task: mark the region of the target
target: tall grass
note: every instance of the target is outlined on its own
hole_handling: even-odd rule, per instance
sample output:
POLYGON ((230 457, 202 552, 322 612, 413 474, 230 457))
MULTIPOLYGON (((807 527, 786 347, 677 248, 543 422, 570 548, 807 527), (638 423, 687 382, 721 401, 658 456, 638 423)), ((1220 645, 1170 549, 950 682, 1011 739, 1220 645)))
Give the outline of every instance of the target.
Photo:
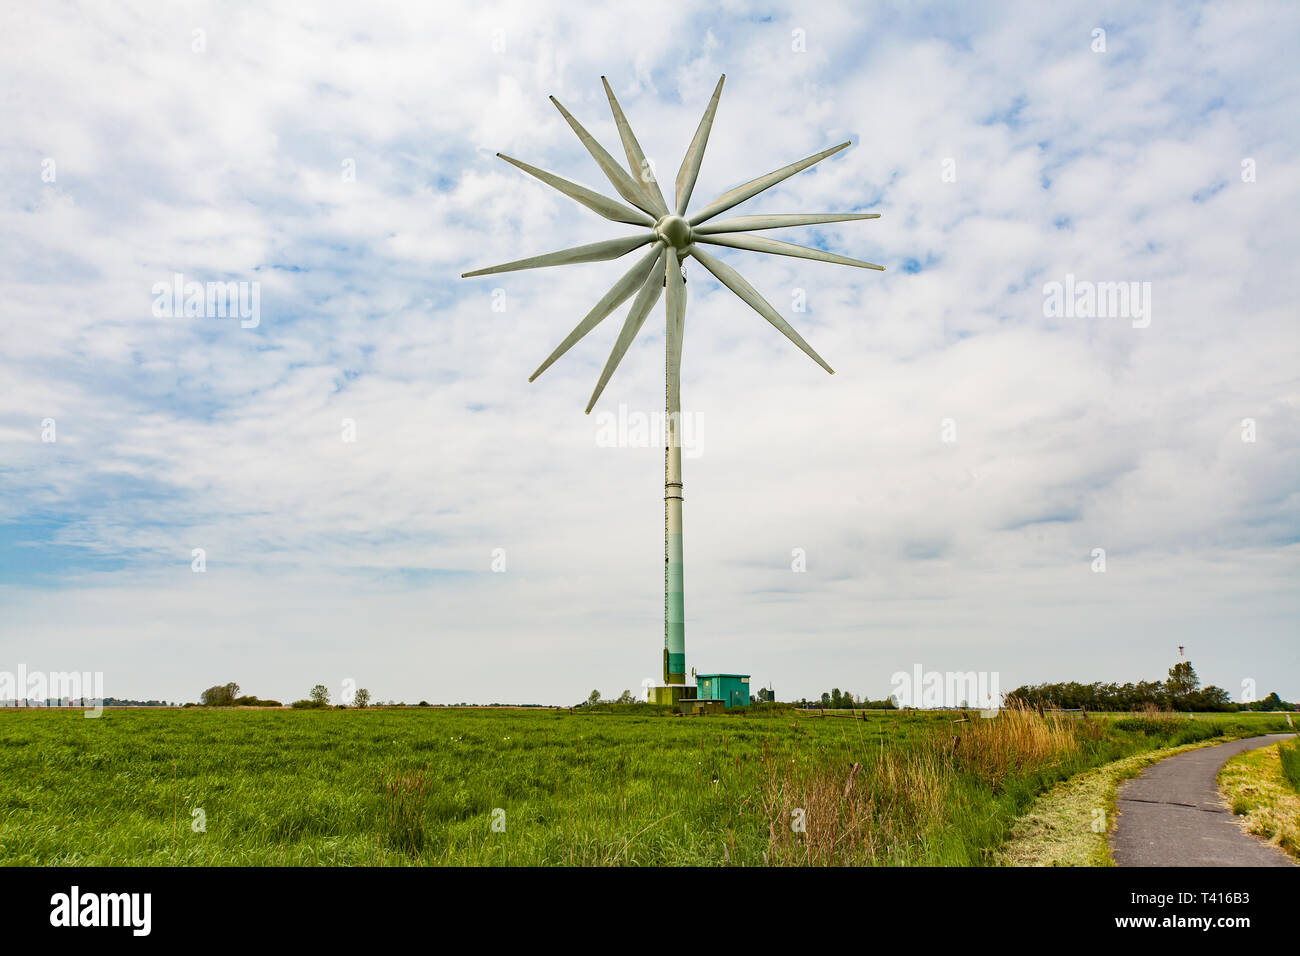
POLYGON ((416 855, 424 851, 428 836, 426 821, 426 809, 432 788, 428 772, 424 770, 392 772, 384 782, 383 790, 385 796, 382 829, 389 846, 396 850, 416 855))
POLYGON ((1010 707, 1002 710, 997 718, 978 720, 968 724, 964 732, 953 738, 952 754, 959 768, 996 788, 1009 776, 1038 768, 1079 751, 1079 732, 1087 726, 1082 722, 1057 715, 1042 716, 1030 708, 1010 707))
POLYGON ((972 717, 955 733, 939 731, 905 750, 885 746, 855 762, 831 768, 767 760, 762 800, 768 821, 770 863, 776 864, 844 865, 861 863, 884 864, 935 862, 943 855, 944 834, 963 823, 979 793, 996 794, 1009 779, 1059 763, 1079 752, 1079 739, 1093 737, 1095 724, 1039 714, 1030 708, 1012 707, 992 719, 972 717))
POLYGON ((1282 776, 1290 787, 1300 793, 1300 738, 1294 738, 1279 743, 1278 748, 1281 764, 1282 776))
POLYGON ((778 865, 975 865, 991 861, 991 851, 1005 838, 1018 812, 1048 785, 1093 766, 1154 747, 1179 745, 1244 730, 1248 723, 1200 719, 1157 712, 1113 718, 1074 717, 1012 706, 990 720, 972 715, 905 748, 865 747, 837 765, 820 766, 794 761, 766 760, 762 788, 769 839, 766 861, 778 865))
POLYGON ((942 826, 954 809, 950 799, 954 784, 954 768, 934 746, 912 753, 896 753, 890 748, 863 763, 827 768, 793 762, 786 767, 769 760, 762 790, 762 804, 767 818, 769 842, 766 861, 774 865, 835 865, 853 862, 904 863, 916 856, 921 848, 916 845, 930 828, 942 826))

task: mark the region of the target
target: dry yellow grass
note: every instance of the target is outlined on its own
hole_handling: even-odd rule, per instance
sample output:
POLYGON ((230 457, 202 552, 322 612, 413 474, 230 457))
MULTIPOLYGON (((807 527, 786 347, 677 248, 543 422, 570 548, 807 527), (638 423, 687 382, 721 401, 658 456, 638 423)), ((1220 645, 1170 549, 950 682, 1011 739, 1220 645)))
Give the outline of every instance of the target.
POLYGON ((1010 707, 1001 710, 997 718, 978 720, 953 739, 953 754, 959 765, 994 786, 1013 773, 1040 766, 1078 750, 1076 733, 1085 729, 1084 725, 1056 715, 1042 716, 1030 708, 1010 707))
POLYGON ((1246 752, 1227 762, 1219 773, 1220 788, 1229 806, 1247 831, 1258 836, 1279 847, 1294 857, 1300 858, 1300 795, 1287 784, 1283 776, 1278 746, 1274 745, 1246 752))

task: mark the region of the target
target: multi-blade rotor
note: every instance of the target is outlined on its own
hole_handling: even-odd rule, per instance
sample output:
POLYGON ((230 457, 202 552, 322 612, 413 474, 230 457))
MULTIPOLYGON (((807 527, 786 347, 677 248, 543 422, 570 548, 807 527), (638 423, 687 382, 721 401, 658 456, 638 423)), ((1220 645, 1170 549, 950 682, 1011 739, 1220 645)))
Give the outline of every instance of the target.
POLYGON ((769 303, 738 272, 699 247, 703 244, 802 258, 883 271, 884 266, 749 233, 761 230, 879 218, 875 213, 827 213, 756 215, 716 220, 716 216, 851 145, 844 142, 731 189, 689 215, 688 210, 726 76, 721 76, 678 172, 675 183, 675 204, 670 208, 608 81, 601 77, 629 165, 622 167, 556 98, 550 98, 624 201, 620 201, 503 154, 497 156, 612 221, 643 227, 641 234, 602 241, 467 272, 463 278, 551 266, 617 259, 644 246, 650 247, 597 303, 529 378, 531 382, 629 298, 634 300, 585 411, 589 414, 663 291, 667 289, 668 372, 670 381, 677 378, 686 302, 680 263, 692 257, 830 374, 833 370, 769 303))

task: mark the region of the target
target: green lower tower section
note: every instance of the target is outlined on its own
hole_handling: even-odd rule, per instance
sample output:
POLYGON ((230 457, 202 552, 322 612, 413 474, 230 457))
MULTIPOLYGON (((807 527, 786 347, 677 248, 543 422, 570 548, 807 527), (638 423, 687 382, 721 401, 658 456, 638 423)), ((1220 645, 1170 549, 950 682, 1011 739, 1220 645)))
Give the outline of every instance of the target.
MULTIPOLYGON (((682 534, 670 532, 667 536, 667 551, 665 593, 666 598, 665 617, 665 639, 666 655, 664 681, 672 685, 685 682, 683 562, 682 557, 682 534)), ((680 515, 680 498, 670 504, 670 511, 674 503, 680 515)))

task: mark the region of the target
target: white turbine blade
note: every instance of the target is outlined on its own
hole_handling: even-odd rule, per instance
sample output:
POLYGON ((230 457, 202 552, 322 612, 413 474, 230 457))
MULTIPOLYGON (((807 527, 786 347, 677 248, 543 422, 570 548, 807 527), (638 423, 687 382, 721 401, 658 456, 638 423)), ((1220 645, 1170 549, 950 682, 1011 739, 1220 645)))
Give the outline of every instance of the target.
POLYGON ((883 266, 799 245, 758 236, 738 235, 704 235, 697 237, 697 241, 723 246, 765 253, 797 257, 862 268, 885 271, 883 266))
POLYGON ((750 198, 778 183, 851 145, 851 142, 845 142, 753 180, 723 194, 687 220, 694 226, 750 198))
POLYGON ((602 76, 602 80, 629 164, 634 179, 638 180, 646 196, 654 205, 658 214, 662 216, 668 214, 668 208, 659 186, 630 125, 620 106, 606 77, 602 76))
POLYGON ((543 182, 549 185, 609 220, 632 224, 653 226, 656 220, 648 214, 619 202, 580 185, 501 153, 496 153, 497 156, 543 182))
MULTIPOLYGON (((669 246, 667 250, 665 280, 667 289, 666 314, 666 328, 668 361, 667 378, 669 392, 680 392, 680 368, 686 307, 686 292, 679 258, 675 247, 669 246)), ((679 400, 679 394, 670 395, 670 400, 679 400)))
POLYGON ((693 229, 694 234, 700 235, 780 228, 855 220, 877 219, 881 214, 774 214, 737 217, 710 223, 704 223, 693 229))
POLYGON ((662 265, 664 254, 660 252, 633 303, 585 411, 589 414, 603 392, 608 382, 663 291, 663 276, 662 265))
POLYGON ((726 74, 722 74, 681 165, 676 180, 676 215, 684 215, 696 182, 709 136, 716 112, 726 74))
POLYGON ((462 274, 462 278, 545 267, 615 259, 653 240, 653 233, 640 236, 607 240, 515 261, 462 274))
POLYGON ((833 370, 743 277, 730 267, 699 249, 693 245, 691 254, 722 283, 753 308, 798 347, 808 355, 829 373, 834 374, 833 370))
POLYGON ((662 243, 656 242, 655 247, 633 266, 598 302, 586 316, 530 377, 528 381, 532 382, 569 349, 638 289, 645 281, 661 251, 662 243))
POLYGON ((555 97, 551 96, 551 100, 564 117, 615 188, 626 200, 652 216, 656 216, 654 205, 636 182, 559 102, 555 97))

